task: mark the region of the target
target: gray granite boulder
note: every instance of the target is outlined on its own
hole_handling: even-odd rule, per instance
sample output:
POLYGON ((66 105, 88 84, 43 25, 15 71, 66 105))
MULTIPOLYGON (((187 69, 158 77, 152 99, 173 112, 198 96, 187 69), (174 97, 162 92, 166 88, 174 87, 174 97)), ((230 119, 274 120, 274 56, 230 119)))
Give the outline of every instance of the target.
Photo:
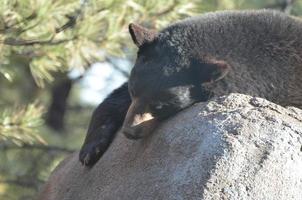
POLYGON ((216 98, 209 102, 196 104, 163 123, 150 137, 136 141, 132 141, 119 134, 109 149, 94 167, 90 169, 83 167, 78 160, 78 153, 74 153, 62 162, 53 173, 39 195, 39 200, 186 200, 205 199, 209 200, 216 199, 246 200, 253 199, 277 200, 302 199, 302 111, 296 108, 285 108, 261 99, 239 94, 230 94, 229 96, 216 98))

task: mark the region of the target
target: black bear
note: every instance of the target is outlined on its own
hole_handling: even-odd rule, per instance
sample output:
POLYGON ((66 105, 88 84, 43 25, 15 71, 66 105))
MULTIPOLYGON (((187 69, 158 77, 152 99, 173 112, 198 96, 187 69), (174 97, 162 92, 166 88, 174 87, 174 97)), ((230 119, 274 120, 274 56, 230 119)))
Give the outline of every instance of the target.
POLYGON ((299 19, 274 11, 262 10, 260 11, 226 11, 210 13, 177 22, 158 32, 133 24, 129 24, 129 32, 138 49, 137 59, 130 76, 129 81, 113 92, 94 112, 92 118, 86 139, 80 153, 80 161, 87 166, 92 166, 104 153, 113 139, 118 129, 122 127, 121 132, 131 139, 138 139, 152 132, 158 123, 185 108, 197 102, 206 101, 214 95, 223 95, 233 92, 242 93, 265 98, 281 105, 290 105, 302 108, 302 23, 299 19))

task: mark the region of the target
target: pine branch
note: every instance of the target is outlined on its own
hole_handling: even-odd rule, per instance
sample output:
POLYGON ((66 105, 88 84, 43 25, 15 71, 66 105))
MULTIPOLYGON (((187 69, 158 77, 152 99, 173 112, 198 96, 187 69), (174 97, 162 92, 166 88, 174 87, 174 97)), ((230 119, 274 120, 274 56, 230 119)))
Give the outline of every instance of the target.
POLYGON ((76 35, 75 37, 67 39, 55 40, 51 39, 42 41, 36 40, 28 40, 20 39, 8 38, 4 40, 0 40, 0 42, 6 45, 17 46, 24 46, 41 45, 57 45, 71 41, 75 40, 77 39, 76 35))
POLYGON ((63 31, 69 28, 73 28, 76 24, 77 23, 77 19, 80 17, 84 10, 86 5, 88 2, 88 0, 81 0, 80 3, 80 9, 78 9, 74 12, 76 13, 72 15, 67 15, 64 17, 68 18, 68 21, 62 26, 56 29, 56 33, 62 32, 63 31))
POLYGON ((33 142, 46 143, 43 139, 37 132, 37 128, 43 124, 42 116, 43 112, 43 108, 41 106, 37 106, 37 104, 31 104, 21 109, 4 109, 0 116, 0 141, 7 141, 12 142, 20 146, 27 143, 35 143, 33 142))
POLYGON ((56 33, 59 33, 69 28, 73 28, 76 24, 77 20, 80 15, 81 12, 79 11, 74 15, 67 15, 64 17, 68 18, 68 21, 62 26, 56 29, 56 33))
POLYGON ((31 14, 23 19, 24 20, 18 21, 14 23, 9 26, 5 26, 5 27, 6 28, 0 29, 0 34, 6 33, 10 32, 13 28, 23 23, 27 22, 36 18, 37 17, 37 13, 34 11, 35 12, 31 12, 33 13, 31 14))

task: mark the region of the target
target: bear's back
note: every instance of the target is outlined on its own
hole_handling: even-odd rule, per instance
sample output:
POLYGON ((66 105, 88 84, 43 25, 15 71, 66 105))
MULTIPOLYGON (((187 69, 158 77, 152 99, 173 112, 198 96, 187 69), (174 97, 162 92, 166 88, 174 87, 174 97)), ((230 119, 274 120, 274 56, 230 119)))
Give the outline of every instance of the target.
POLYGON ((213 57, 218 60, 223 60, 228 62, 232 68, 229 74, 221 81, 211 88, 216 94, 221 95, 233 92, 238 92, 263 97, 280 104, 285 105, 296 105, 300 103, 299 107, 302 107, 302 21, 298 19, 276 11, 264 10, 256 11, 222 11, 209 13, 191 18, 175 23, 164 29, 161 32, 170 36, 172 41, 184 49, 189 49, 193 55, 208 56, 213 57))
POLYGON ((230 57, 233 59, 249 57, 254 57, 253 62, 256 62, 259 56, 262 63, 266 61, 270 63, 277 58, 280 63, 284 59, 288 64, 287 56, 298 56, 302 57, 302 20, 294 18, 280 12, 267 10, 256 10, 254 11, 226 11, 212 12, 186 19, 175 23, 160 31, 165 34, 171 35, 173 42, 191 49, 208 54, 218 57, 230 57))

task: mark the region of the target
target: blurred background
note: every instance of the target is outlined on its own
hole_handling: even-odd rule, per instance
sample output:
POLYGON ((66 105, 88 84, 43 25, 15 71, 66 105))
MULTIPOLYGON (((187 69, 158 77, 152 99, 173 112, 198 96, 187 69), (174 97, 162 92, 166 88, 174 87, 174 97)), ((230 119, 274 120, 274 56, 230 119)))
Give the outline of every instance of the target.
POLYGON ((84 139, 92 111, 104 98, 111 91, 127 80, 136 55, 136 50, 127 31, 128 23, 133 22, 138 23, 150 28, 159 29, 176 20, 210 11, 230 9, 256 9, 267 8, 279 10, 300 17, 302 13, 302 0, 147 0, 1 0, 0 5, 0 152, 0 199, 24 200, 32 199, 56 166, 66 155, 80 148, 84 139))

